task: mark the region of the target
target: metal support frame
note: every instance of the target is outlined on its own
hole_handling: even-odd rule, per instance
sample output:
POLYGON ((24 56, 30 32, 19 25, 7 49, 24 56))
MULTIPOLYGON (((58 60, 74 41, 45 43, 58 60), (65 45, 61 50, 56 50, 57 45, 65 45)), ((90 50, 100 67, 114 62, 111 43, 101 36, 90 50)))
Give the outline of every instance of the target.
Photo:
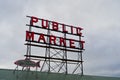
MULTIPOLYGON (((39 45, 31 43, 31 41, 26 41, 28 42, 24 45, 27 45, 27 52, 25 56, 28 58, 39 60, 37 59, 42 60, 43 60, 43 63, 40 69, 40 71, 44 72, 45 71, 49 73, 50 72, 55 72, 68 74, 69 73, 69 69, 67 68, 69 68, 68 64, 72 64, 76 65, 74 69, 73 67, 72 74, 76 74, 76 72, 79 68, 81 70, 77 72, 80 72, 77 74, 83 75, 83 62, 82 55, 83 49, 75 50, 74 51, 73 49, 74 54, 78 54, 77 59, 77 60, 72 59, 68 59, 67 54, 70 53, 68 52, 73 50, 68 49, 66 49, 67 47, 58 48, 53 46, 54 45, 48 44, 45 45, 47 46, 41 45, 43 44, 39 45), (46 48, 45 55, 46 56, 35 55, 31 53, 31 46, 41 47, 46 48), (45 67, 46 66, 48 67, 45 67)), ((49 39, 48 36, 53 33, 51 31, 48 27, 47 36, 47 43, 49 43, 49 39)), ((26 25, 29 26, 29 31, 31 31, 31 27, 30 25, 26 25)), ((64 37, 65 39, 67 34, 66 33, 62 33, 64 34, 64 37)), ((77 36, 79 37, 79 41, 81 40, 81 36, 77 36)), ((49 27, 50 25, 50 20, 49 22, 49 27)), ((33 25, 32 27, 36 28, 36 26, 34 27, 33 25)), ((81 46, 81 44, 78 45, 81 46)), ((39 28, 38 26, 37 28, 39 28)))

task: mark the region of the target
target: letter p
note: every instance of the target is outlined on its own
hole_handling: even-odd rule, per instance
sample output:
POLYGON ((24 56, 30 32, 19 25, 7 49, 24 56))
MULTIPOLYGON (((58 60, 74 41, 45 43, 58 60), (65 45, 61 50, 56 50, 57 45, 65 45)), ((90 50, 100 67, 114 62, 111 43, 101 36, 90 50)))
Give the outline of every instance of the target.
POLYGON ((34 26, 33 25, 33 24, 38 22, 38 18, 37 17, 33 17, 32 15, 30 22, 30 25, 34 26))

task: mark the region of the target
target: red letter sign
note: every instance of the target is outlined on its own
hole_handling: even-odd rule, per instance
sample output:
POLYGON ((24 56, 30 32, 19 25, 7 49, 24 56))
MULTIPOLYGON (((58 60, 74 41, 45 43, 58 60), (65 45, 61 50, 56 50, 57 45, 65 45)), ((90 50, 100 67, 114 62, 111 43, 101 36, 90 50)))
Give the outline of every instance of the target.
POLYGON ((56 31, 58 31, 58 23, 56 22, 52 22, 52 29, 56 31))
POLYGON ((66 46, 66 40, 64 38, 60 37, 60 46, 62 46, 62 43, 65 48, 66 46))
POLYGON ((81 32, 82 28, 78 27, 76 29, 77 35, 80 35, 81 37, 82 33, 81 32))
POLYGON ((71 26, 71 34, 73 34, 73 26, 71 26))
POLYGON ((68 33, 68 30, 67 32, 66 28, 64 24, 62 24, 62 29, 64 33, 68 33))
POLYGON ((30 26, 31 24, 33 27, 33 23, 37 23, 38 22, 38 18, 37 17, 33 17, 32 15, 30 22, 30 26))
POLYGON ((42 40, 43 40, 44 43, 46 43, 45 39, 44 34, 40 34, 38 41, 39 43, 41 39, 42 40))
POLYGON ((74 40, 72 39, 69 40, 70 44, 70 48, 75 48, 74 44, 74 40))
POLYGON ((34 41, 34 32, 32 32, 26 31, 26 41, 27 41, 31 40, 34 41))
POLYGON ((46 20, 42 19, 42 27, 46 29, 48 28, 48 20, 46 20), (45 25, 44 23, 45 21, 45 25))
POLYGON ((84 45, 85 41, 80 41, 81 45, 81 49, 84 49, 84 45))
POLYGON ((52 40, 55 46, 56 44, 56 37, 52 35, 51 34, 49 40, 50 38, 50 44, 52 44, 52 40))

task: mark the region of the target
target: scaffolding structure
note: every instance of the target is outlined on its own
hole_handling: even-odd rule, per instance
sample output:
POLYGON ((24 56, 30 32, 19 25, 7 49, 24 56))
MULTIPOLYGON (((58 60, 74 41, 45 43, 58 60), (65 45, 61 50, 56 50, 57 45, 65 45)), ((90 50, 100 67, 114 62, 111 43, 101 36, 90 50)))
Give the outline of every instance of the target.
MULTIPOLYGON (((47 30, 46 39, 46 44, 45 44, 41 42, 39 42, 39 45, 36 41, 26 40, 25 46, 26 44, 27 46, 27 51, 25 56, 30 59, 37 60, 41 60, 43 62, 40 68, 41 73, 42 72, 46 72, 51 73, 49 72, 61 73, 70 74, 68 73, 73 74, 78 74, 83 75, 83 61, 82 54, 84 50, 84 49, 81 48, 81 45, 83 45, 79 42, 80 43, 76 45, 78 45, 78 48, 70 48, 66 46, 63 46, 53 45, 49 43, 50 41, 49 36, 55 34, 53 33, 58 31, 54 31, 50 29, 50 25, 52 21, 48 21, 49 26, 47 30), (38 47, 45 48, 44 55, 45 56, 37 55, 32 54, 31 48, 33 47, 38 47), (69 59, 68 54, 76 54, 75 58, 70 58, 69 59), (73 65, 74 65, 74 67, 70 66, 73 65)), ((29 27, 28 31, 31 32, 32 32, 33 27, 34 28, 42 29, 45 30, 39 26, 37 26, 29 24, 27 24, 25 25, 29 27)), ((74 34, 64 33, 59 31, 58 33, 61 33, 63 38, 69 40, 67 36, 70 35, 72 35, 74 34)), ((76 36, 78 40, 79 41, 81 41, 81 39, 83 36, 74 35, 74 36, 76 36)), ((56 43, 59 43, 59 41, 60 40, 56 39, 56 43)), ((31 19, 31 18, 33 16, 26 16, 31 19)), ((34 33, 37 35, 39 35, 39 33, 34 33)), ((39 20, 43 20, 41 19, 39 18, 39 20)), ((31 21, 30 19, 30 23, 31 23, 31 21)), ((67 25, 66 25, 66 26, 70 27, 67 25)), ((72 55, 71 57, 73 57, 72 55)))

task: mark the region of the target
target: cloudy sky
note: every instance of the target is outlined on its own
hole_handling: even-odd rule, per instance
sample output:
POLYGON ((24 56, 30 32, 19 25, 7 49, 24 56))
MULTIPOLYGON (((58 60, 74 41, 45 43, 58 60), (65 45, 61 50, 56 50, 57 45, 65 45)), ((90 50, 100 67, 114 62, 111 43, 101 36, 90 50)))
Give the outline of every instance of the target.
POLYGON ((80 26, 84 28, 84 31, 82 31, 84 36, 83 40, 85 40, 86 41, 85 46, 86 51, 85 49, 83 56, 84 62, 84 74, 86 75, 90 75, 109 76, 120 77, 120 0, 0 0, 0 51, 1 49, 0 56, 0 68, 6 68, 13 69, 15 68, 14 61, 21 58, 23 59, 23 55, 25 54, 26 50, 26 46, 24 45, 25 41, 25 32, 27 28, 25 26, 28 21, 28 18, 26 18, 26 15, 35 16, 46 19, 60 22, 77 26, 80 26))

